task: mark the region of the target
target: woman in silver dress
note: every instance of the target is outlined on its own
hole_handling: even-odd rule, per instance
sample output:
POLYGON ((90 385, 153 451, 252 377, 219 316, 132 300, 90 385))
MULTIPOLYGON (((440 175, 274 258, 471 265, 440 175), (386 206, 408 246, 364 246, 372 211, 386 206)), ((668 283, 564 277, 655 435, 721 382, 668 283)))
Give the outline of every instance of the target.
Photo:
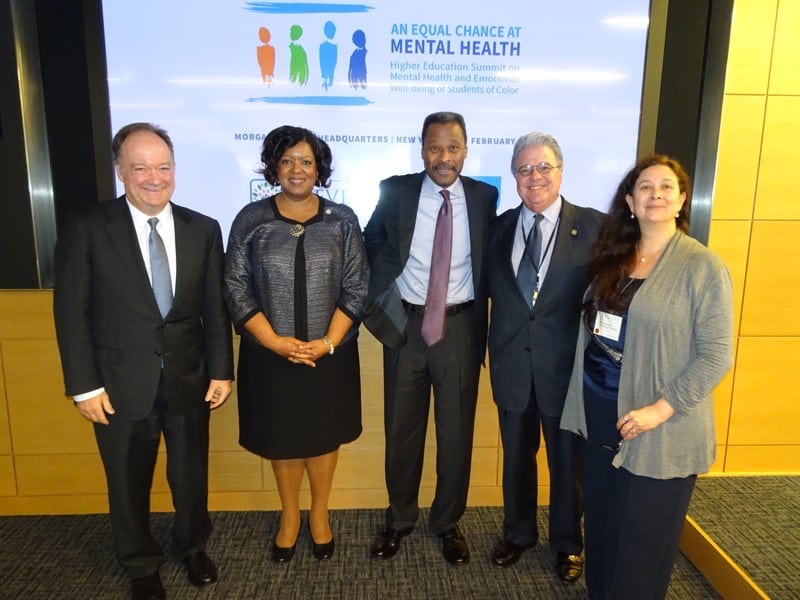
POLYGON ((367 291, 368 269, 358 218, 349 207, 326 200, 313 192, 316 188, 329 186, 332 156, 328 145, 308 129, 284 125, 267 134, 262 149, 263 175, 268 183, 280 186, 280 193, 243 207, 232 224, 226 253, 225 292, 232 319, 241 337, 238 367, 238 398, 241 446, 271 461, 282 506, 280 526, 272 545, 272 560, 285 563, 292 558, 301 527, 300 484, 306 473, 312 495, 308 523, 316 559, 330 558, 335 548, 329 519, 328 503, 340 445, 355 440, 361 433, 360 382, 357 333, 362 303, 367 291))

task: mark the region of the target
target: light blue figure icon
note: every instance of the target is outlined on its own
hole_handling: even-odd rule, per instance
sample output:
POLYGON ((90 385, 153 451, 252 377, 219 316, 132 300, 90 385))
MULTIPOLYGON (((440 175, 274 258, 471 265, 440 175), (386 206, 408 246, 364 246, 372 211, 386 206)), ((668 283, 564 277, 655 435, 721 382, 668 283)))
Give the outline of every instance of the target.
POLYGON ((303 46, 299 44, 293 43, 299 40, 303 33, 302 27, 298 25, 293 25, 290 29, 290 39, 293 41, 289 44, 290 52, 290 57, 289 78, 291 83, 296 83, 303 86, 307 83, 309 75, 309 68, 307 54, 303 46))
POLYGON ((366 58, 367 50, 365 46, 366 42, 366 37, 364 31, 359 29, 353 33, 352 40, 356 48, 351 54, 348 75, 349 85, 355 89, 366 89, 367 85, 367 77, 366 58))
POLYGON ((320 68, 322 77, 322 85, 326 91, 333 83, 333 79, 338 57, 338 46, 331 42, 336 32, 336 27, 333 22, 327 21, 324 26, 324 34, 327 39, 320 44, 319 51, 320 68))

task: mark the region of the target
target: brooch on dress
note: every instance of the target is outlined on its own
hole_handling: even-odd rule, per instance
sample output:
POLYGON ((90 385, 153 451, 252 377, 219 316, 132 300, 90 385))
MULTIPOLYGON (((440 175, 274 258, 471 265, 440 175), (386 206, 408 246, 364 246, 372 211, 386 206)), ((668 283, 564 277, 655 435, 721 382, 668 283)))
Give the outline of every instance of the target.
POLYGON ((295 224, 291 226, 290 231, 292 236, 296 238, 299 238, 304 232, 304 226, 301 224, 295 224))

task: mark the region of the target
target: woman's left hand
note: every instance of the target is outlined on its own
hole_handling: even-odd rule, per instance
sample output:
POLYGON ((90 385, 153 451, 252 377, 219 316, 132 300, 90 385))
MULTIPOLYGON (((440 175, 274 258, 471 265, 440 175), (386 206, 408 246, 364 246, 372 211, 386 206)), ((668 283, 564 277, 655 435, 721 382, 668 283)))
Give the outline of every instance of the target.
POLYGON ((616 426, 623 440, 632 440, 640 435, 657 427, 671 417, 675 412, 671 405, 663 398, 661 398, 655 402, 640 409, 633 410, 628 412, 617 421, 616 426))
POLYGON ((296 364, 303 364, 312 367, 316 367, 316 361, 320 359, 329 353, 329 346, 322 341, 322 339, 317 339, 302 343, 288 357, 289 361, 296 364))

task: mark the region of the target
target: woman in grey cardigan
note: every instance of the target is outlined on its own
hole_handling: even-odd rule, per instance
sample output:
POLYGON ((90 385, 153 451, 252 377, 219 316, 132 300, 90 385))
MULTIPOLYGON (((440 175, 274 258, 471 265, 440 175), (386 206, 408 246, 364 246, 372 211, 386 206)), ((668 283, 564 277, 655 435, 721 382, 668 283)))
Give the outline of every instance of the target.
POLYGON ((578 434, 585 499, 586 584, 592 599, 664 598, 679 547, 680 534, 697 475, 707 471, 714 459, 715 445, 711 392, 732 365, 732 286, 728 270, 718 257, 688 235, 689 178, 677 161, 659 154, 643 158, 621 181, 595 248, 592 263, 593 279, 586 296, 574 368, 560 427, 578 434))

